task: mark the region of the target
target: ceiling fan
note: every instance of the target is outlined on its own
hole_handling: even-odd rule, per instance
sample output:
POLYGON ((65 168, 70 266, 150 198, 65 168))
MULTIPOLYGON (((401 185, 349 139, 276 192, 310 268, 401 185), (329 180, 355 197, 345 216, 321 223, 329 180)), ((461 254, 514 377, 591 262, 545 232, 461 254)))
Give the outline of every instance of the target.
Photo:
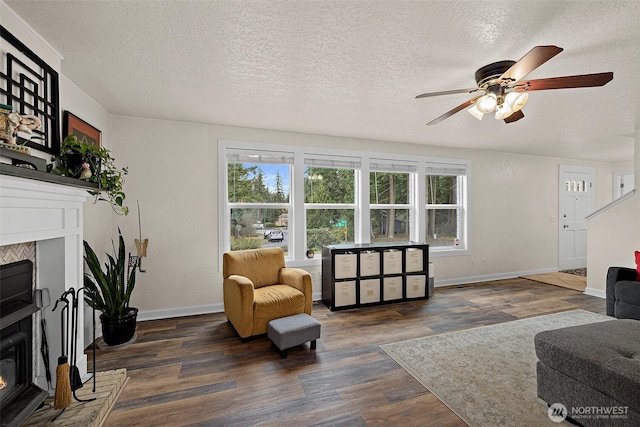
POLYGON ((426 93, 416 96, 416 99, 450 94, 482 92, 481 93, 426 124, 435 125, 469 106, 468 112, 479 120, 486 114, 495 112, 495 118, 504 120, 508 124, 525 117, 521 110, 528 99, 528 91, 602 86, 613 79, 613 72, 609 72, 528 80, 521 80, 531 72, 561 52, 562 48, 555 46, 536 46, 517 62, 508 60, 496 62, 482 67, 476 71, 475 76, 477 88, 452 90, 438 92, 426 93))

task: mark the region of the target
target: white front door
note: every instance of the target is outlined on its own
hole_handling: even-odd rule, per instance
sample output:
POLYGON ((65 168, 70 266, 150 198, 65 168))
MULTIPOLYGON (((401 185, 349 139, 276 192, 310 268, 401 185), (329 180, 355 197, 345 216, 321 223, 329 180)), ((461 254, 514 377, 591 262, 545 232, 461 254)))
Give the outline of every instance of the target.
POLYGON ((559 184, 559 269, 562 270, 586 267, 587 263, 587 225, 586 216, 593 211, 593 185, 595 173, 594 168, 560 165, 559 184))

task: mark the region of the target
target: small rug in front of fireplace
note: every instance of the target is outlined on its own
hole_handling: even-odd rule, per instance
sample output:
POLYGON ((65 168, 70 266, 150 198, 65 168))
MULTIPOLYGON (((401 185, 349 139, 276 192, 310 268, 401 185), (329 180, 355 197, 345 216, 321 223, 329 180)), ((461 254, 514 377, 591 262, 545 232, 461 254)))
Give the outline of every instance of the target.
POLYGON ((55 421, 51 421, 61 412, 53 409, 53 398, 48 399, 44 402, 45 406, 35 412, 24 422, 23 426, 40 426, 44 425, 57 426, 101 426, 104 422, 114 406, 128 379, 126 368, 117 370, 96 372, 96 391, 93 393, 93 380, 86 382, 82 388, 78 389, 76 393, 79 399, 91 399, 95 396, 96 400, 88 402, 79 402, 74 399, 72 403, 55 421))

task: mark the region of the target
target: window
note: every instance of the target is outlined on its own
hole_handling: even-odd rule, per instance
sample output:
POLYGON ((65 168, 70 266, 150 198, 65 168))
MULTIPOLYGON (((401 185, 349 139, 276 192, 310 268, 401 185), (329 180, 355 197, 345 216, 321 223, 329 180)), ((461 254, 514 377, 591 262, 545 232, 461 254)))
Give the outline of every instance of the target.
POLYGON ((430 158, 386 153, 368 153, 316 148, 281 145, 219 141, 220 195, 220 252, 265 247, 282 247, 292 265, 303 265, 312 250, 316 259, 320 259, 323 246, 332 244, 416 241, 429 243, 433 253, 459 254, 468 248, 466 190, 469 163, 463 160, 430 158))
POLYGON ((360 167, 360 159, 343 157, 339 158, 329 158, 322 156, 305 157, 304 182, 304 194, 306 225, 306 248, 314 251, 316 258, 320 256, 322 246, 341 243, 353 243, 356 229, 358 225, 355 221, 356 201, 356 172, 360 167))
POLYGON ((370 234, 372 242, 410 241, 412 219, 410 214, 413 201, 411 190, 411 177, 415 174, 416 166, 412 164, 405 164, 393 163, 372 159, 370 166, 369 180, 370 184, 370 234))
POLYGON ((466 178, 466 165, 460 165, 436 163, 438 164, 427 164, 425 173, 426 215, 426 234, 425 239, 432 249, 457 249, 466 247, 464 213, 464 185, 466 178))
POLYGON ((227 201, 229 224, 228 232, 230 240, 229 250, 252 249, 262 247, 279 246, 288 252, 288 215, 291 208, 290 202, 291 186, 291 165, 293 161, 293 154, 289 153, 266 152, 241 150, 228 150, 226 166, 227 176, 227 201))

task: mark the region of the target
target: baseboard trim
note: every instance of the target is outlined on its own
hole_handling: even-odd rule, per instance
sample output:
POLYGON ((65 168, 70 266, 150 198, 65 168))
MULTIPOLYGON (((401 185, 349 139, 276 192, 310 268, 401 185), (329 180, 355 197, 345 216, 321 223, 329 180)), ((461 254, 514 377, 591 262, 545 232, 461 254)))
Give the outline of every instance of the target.
POLYGON ((606 292, 603 290, 591 288, 587 287, 584 292, 584 294, 597 297, 604 299, 606 299, 606 292))
MULTIPOLYGON (((193 306, 168 309, 155 310, 139 311, 137 318, 138 321, 143 321, 165 319, 189 316, 224 312, 224 304, 210 304, 212 305, 193 306)), ((313 293, 313 301, 322 301, 322 293, 313 293)))
MULTIPOLYGON (((205 314, 218 313, 224 312, 224 304, 215 304, 196 306, 155 310, 139 311, 137 319, 140 321, 164 319, 205 314)), ((462 278, 435 280, 434 287, 442 287, 460 285, 466 285, 496 280, 510 279, 528 275, 541 274, 553 272, 558 272, 557 268, 502 273, 496 274, 464 277, 462 278)), ((605 298, 604 292, 596 289, 587 288, 584 294, 605 298)), ((313 301, 322 301, 322 294, 319 292, 313 294, 313 301)))
POLYGON ((164 319, 189 316, 224 312, 224 304, 210 304, 212 305, 193 306, 167 309, 155 310, 139 311, 137 318, 138 321, 142 321, 164 319))
POLYGON ((550 273, 553 272, 558 272, 557 268, 552 268, 548 269, 544 269, 515 272, 509 272, 489 275, 473 276, 458 278, 438 280, 436 276, 434 286, 436 287, 441 287, 472 284, 477 283, 496 280, 500 280, 516 278, 522 276, 550 273))

